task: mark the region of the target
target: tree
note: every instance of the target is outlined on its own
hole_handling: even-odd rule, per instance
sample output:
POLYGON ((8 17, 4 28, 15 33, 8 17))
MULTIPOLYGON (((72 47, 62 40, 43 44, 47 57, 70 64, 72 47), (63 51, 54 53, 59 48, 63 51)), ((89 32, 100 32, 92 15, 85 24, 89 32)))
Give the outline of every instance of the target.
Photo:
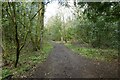
MULTIPOLYGON (((33 46, 32 46, 35 51, 39 49, 42 49, 43 38, 44 26, 44 15, 45 9, 44 11, 45 7, 43 7, 49 3, 49 0, 47 3, 41 2, 37 3, 39 2, 31 2, 27 3, 19 2, 4 2, 2 5, 2 22, 3 22, 5 23, 2 23, 3 28, 3 35, 5 36, 2 36, 3 42, 3 48, 5 52, 4 55, 4 57, 8 57, 6 56, 11 54, 9 53, 11 51, 16 49, 16 57, 15 66, 16 68, 19 61, 19 56, 22 49, 26 46, 27 46, 27 44, 31 45, 31 42, 33 46), (7 52, 8 50, 9 52, 7 52)), ((5 60, 7 60, 6 58, 5 60)))
MULTIPOLYGON (((82 18, 80 17, 79 13, 81 11, 82 8, 82 12, 84 16, 86 16, 86 19, 89 19, 87 20, 88 22, 86 22, 85 24, 89 22, 90 24, 86 25, 86 26, 82 27, 82 25, 81 25, 81 28, 80 28, 80 25, 78 25, 79 27, 78 28, 80 28, 79 30, 81 31, 81 30, 80 30, 81 28, 84 28, 82 29, 82 33, 81 34, 84 33, 84 35, 83 38, 81 37, 86 42, 92 45, 93 47, 98 47, 98 48, 101 48, 101 47, 111 47, 111 48, 117 48, 117 45, 118 45, 118 40, 117 37, 119 36, 117 34, 118 34, 118 28, 116 24, 118 24, 119 23, 119 19, 118 17, 120 14, 119 11, 120 11, 119 8, 120 7, 120 4, 118 2, 112 2, 111 4, 110 2, 90 2, 88 3, 88 2, 84 2, 84 3, 83 2, 77 2, 76 9, 77 9, 77 12, 76 12, 77 14, 76 15, 78 15, 79 21, 82 18), (108 26, 108 25, 110 25, 108 26)), ((84 19, 85 20, 85 19, 84 19)), ((79 32, 79 31, 78 31, 79 32)), ((79 34, 80 35, 80 34, 79 34)))
POLYGON ((49 36, 50 36, 52 40, 57 41, 61 41, 62 33, 62 23, 60 18, 61 17, 57 15, 57 16, 51 18, 47 24, 46 26, 48 27, 49 31, 49 36))
POLYGON ((39 8, 42 8, 40 12, 39 11, 39 15, 40 27, 40 49, 42 49, 43 38, 44 26, 44 10, 45 12, 44 2, 40 2, 39 4, 39 8))

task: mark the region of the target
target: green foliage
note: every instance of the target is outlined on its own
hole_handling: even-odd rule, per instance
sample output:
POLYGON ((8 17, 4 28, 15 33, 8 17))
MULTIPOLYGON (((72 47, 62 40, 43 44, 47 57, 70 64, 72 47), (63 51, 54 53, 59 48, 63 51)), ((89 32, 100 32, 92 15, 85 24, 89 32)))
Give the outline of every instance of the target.
MULTIPOLYGON (((75 6, 75 14, 74 18, 70 19, 68 19, 64 22, 61 18, 63 17, 56 15, 54 18, 54 16, 49 20, 47 25, 45 29, 43 25, 44 11, 44 5, 43 3, 33 2, 26 3, 20 2, 16 2, 8 3, 10 2, 6 2, 2 3, 2 39, 3 45, 2 43, 2 48, 4 52, 3 55, 3 61, 6 62, 7 60, 8 65, 3 68, 3 77, 4 77, 12 73, 13 74, 14 73, 16 77, 18 74, 22 74, 27 71, 33 66, 37 63, 40 62, 44 61, 47 57, 50 50, 52 48, 50 44, 46 43, 48 40, 61 41, 69 42, 67 41, 74 42, 83 43, 83 44, 87 43, 91 48, 81 48, 71 45, 66 45, 74 51, 83 55, 87 57, 92 58, 103 60, 112 60, 117 58, 117 51, 119 43, 118 36, 119 38, 119 29, 118 31, 120 21, 119 17, 120 15, 120 11, 119 6, 120 8, 120 3, 108 3, 102 2, 96 3, 98 2, 92 3, 94 2, 86 3, 88 2, 82 3, 78 2, 78 5, 75 6), (20 52, 21 50, 20 57, 20 63, 18 64, 18 68, 13 68, 13 63, 15 63, 16 55, 16 51, 18 47, 20 52), (16 37, 16 32, 17 34, 18 41, 17 43, 16 37), (40 7, 41 9, 42 10, 38 11, 40 7), (16 46, 16 43, 20 44, 16 46), (44 48, 41 48, 41 44, 42 46, 44 48), (23 46, 25 48, 20 48, 23 46), (44 44, 43 42, 44 39, 44 44)), ((64 2, 61 4, 68 6, 65 1, 65 5, 64 3, 64 2)))
POLYGON ((79 42, 83 42, 87 43, 93 47, 98 48, 109 48, 116 49, 117 51, 118 47, 118 26, 119 28, 118 24, 119 22, 118 16, 120 15, 119 12, 118 6, 120 6, 120 4, 116 2, 117 3, 108 3, 108 2, 106 3, 98 2, 82 3, 78 2, 78 5, 76 9, 77 10, 76 14, 76 18, 74 23, 77 31, 76 32, 77 36, 76 37, 77 40, 79 40, 79 42), (82 11, 79 10, 82 8, 84 8, 84 10, 82 11))
MULTIPOLYGON (((49 43, 44 43, 43 50, 42 52, 44 53, 40 54, 41 52, 42 51, 35 52, 27 51, 27 54, 25 54, 26 52, 24 49, 22 53, 21 51, 20 59, 20 63, 19 63, 17 68, 12 67, 14 66, 13 63, 15 59, 15 56, 13 55, 9 57, 9 58, 11 62, 10 61, 11 64, 7 66, 3 67, 2 72, 2 76, 3 78, 9 75, 13 74, 15 76, 13 77, 18 77, 19 76, 20 78, 21 75, 26 73, 35 66, 37 66, 35 65, 44 61, 45 61, 48 56, 50 51, 51 51, 52 47, 53 46, 49 43)), ((27 49, 29 50, 28 47, 27 49)))
POLYGON ((2 72, 2 76, 3 78, 11 74, 10 70, 9 69, 5 69, 3 68, 2 72), (3 72, 3 70, 4 70, 4 71, 3 72))
POLYGON ((117 59, 118 57, 118 51, 117 50, 107 49, 102 49, 90 48, 82 47, 78 47, 74 45, 68 43, 64 45, 68 46, 67 47, 71 49, 76 53, 91 59, 94 59, 106 61, 112 61, 117 59))
POLYGON ((100 16, 104 16, 106 22, 118 21, 119 18, 117 17, 120 15, 119 11, 120 12, 119 6, 120 8, 120 3, 118 2, 92 2, 80 3, 79 1, 79 5, 85 6, 86 4, 87 6, 87 7, 84 11, 85 15, 86 13, 88 18, 89 19, 95 22, 97 21, 97 20, 100 16))
POLYGON ((60 41, 62 36, 62 22, 59 16, 56 16, 52 18, 51 19, 47 25, 45 25, 49 28, 47 28, 48 30, 49 38, 52 40, 60 41))
POLYGON ((44 12, 44 4, 41 4, 44 2, 34 2, 34 5, 33 2, 26 3, 22 2, 3 2, 2 5, 2 29, 3 34, 2 38, 3 40, 3 44, 2 48, 4 49, 3 58, 6 59, 6 57, 11 56, 11 50, 12 50, 14 54, 16 52, 17 57, 16 58, 15 66, 16 68, 19 59, 19 55, 21 51, 24 47, 26 44, 27 43, 31 42, 32 44, 33 50, 41 50, 39 49, 43 47, 42 46, 43 29, 44 26, 42 25, 44 24, 43 22, 44 14, 43 16, 44 12))

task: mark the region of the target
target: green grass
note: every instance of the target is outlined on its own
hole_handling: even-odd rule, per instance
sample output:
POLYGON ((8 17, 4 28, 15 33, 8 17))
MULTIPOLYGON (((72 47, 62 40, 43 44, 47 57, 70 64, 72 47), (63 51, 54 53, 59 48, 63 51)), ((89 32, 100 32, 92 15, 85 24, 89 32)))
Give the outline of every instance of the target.
POLYGON ((7 66, 4 66, 2 69, 2 78, 3 78, 11 74, 15 75, 13 76, 16 77, 25 73, 35 66, 35 65, 44 61, 45 61, 48 56, 51 49, 52 49, 52 45, 49 43, 44 43, 43 47, 43 51, 42 52, 40 51, 35 51, 37 52, 33 51, 31 53, 31 50, 29 51, 30 50, 26 51, 28 50, 23 50, 20 55, 19 63, 17 68, 14 68, 15 58, 15 54, 12 55, 7 58, 10 62, 11 63, 7 66))
POLYGON ((69 48, 76 53, 91 59, 101 60, 106 61, 111 61, 117 59, 118 55, 118 51, 109 49, 98 49, 92 48, 78 47, 76 46, 68 43, 64 44, 69 48))

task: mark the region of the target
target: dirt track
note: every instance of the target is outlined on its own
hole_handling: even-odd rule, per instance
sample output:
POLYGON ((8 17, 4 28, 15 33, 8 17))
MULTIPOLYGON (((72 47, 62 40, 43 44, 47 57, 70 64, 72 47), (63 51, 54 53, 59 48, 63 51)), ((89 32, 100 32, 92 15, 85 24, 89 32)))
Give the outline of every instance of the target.
POLYGON ((117 72, 118 68, 116 63, 109 63, 88 59, 79 55, 73 53, 70 49, 66 48, 63 44, 53 43, 54 47, 51 53, 47 59, 46 61, 41 64, 39 64, 37 68, 36 68, 34 72, 33 71, 31 76, 28 77, 37 78, 101 78, 99 77, 104 78, 114 78, 118 77, 118 73, 117 72))

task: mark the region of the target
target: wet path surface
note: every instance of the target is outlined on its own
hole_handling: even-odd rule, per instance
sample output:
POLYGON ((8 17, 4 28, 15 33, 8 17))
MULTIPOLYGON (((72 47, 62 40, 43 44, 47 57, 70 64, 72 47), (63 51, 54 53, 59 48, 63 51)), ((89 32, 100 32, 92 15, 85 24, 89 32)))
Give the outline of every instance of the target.
POLYGON ((108 63, 99 61, 92 60, 73 53, 70 49, 66 48, 63 44, 53 43, 54 47, 46 61, 41 64, 39 64, 37 68, 36 68, 34 72, 33 71, 31 76, 28 77, 37 78, 101 78, 99 77, 106 78, 114 78, 118 77, 117 69, 118 70, 117 64, 108 63))

